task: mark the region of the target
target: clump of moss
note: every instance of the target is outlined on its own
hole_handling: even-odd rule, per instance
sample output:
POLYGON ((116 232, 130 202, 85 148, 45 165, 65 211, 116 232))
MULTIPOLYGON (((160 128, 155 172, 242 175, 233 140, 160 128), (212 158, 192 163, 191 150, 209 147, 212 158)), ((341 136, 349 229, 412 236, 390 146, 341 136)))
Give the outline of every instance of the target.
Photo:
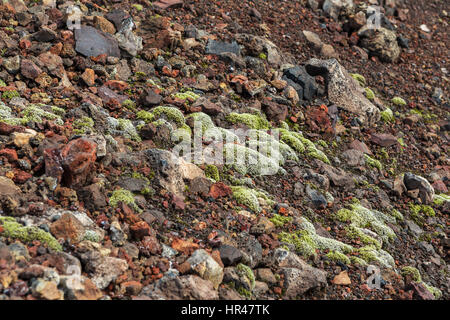
POLYGON ((139 142, 141 141, 141 139, 134 126, 131 121, 132 120, 126 119, 118 119, 118 125, 119 123, 118 129, 123 132, 123 136, 126 138, 139 142))
POLYGON ((435 212, 433 208, 427 205, 418 205, 411 203, 409 204, 410 210, 410 216, 414 222, 416 222, 419 226, 423 226, 423 225, 425 221, 424 215, 431 217, 435 216, 435 212))
POLYGON ((287 144, 288 145, 297 152, 301 153, 305 152, 305 147, 301 140, 300 139, 299 134, 294 133, 296 132, 292 132, 282 129, 284 130, 280 130, 280 140, 287 144))
POLYGON ((422 213, 429 217, 431 217, 435 216, 435 212, 433 208, 431 206, 427 205, 417 205, 410 203, 410 209, 413 213, 417 214, 422 213))
POLYGON ((23 118, 20 120, 21 124, 26 124, 30 122, 42 123, 43 119, 51 120, 55 121, 55 123, 59 125, 63 125, 64 123, 61 117, 65 112, 65 110, 61 108, 56 107, 52 107, 40 104, 29 104, 21 113, 23 118), (46 109, 51 110, 51 112, 44 110, 46 109))
POLYGON ((396 97, 392 98, 391 102, 395 105, 399 106, 403 106, 406 105, 406 101, 403 98, 399 97, 396 97))
POLYGON ((117 207, 119 204, 121 202, 126 204, 137 211, 141 211, 141 209, 136 205, 133 193, 131 191, 124 189, 119 189, 114 191, 109 199, 109 204, 113 207, 117 207))
POLYGON ((226 116, 226 120, 234 124, 241 123, 252 129, 269 129, 270 125, 268 121, 262 115, 258 115, 246 113, 241 113, 241 114, 233 112, 226 116))
POLYGON ((336 217, 339 221, 344 222, 350 222, 352 227, 351 231, 359 233, 357 230, 363 228, 368 228, 379 235, 383 240, 389 242, 393 240, 396 236, 394 232, 387 224, 388 223, 395 224, 395 218, 389 215, 386 215, 379 211, 366 208, 359 204, 351 204, 349 209, 341 209, 336 213, 336 217))
POLYGON ((136 104, 133 100, 129 99, 127 99, 122 102, 122 106, 128 109, 133 111, 136 110, 136 104))
POLYGON ((73 127, 76 128, 72 131, 76 134, 86 134, 87 132, 91 132, 93 131, 94 123, 93 119, 89 117, 86 116, 76 120, 73 123, 73 127))
POLYGON ((439 206, 443 205, 446 201, 450 201, 450 196, 449 196, 445 194, 435 194, 433 199, 433 203, 438 206, 439 206))
POLYGON ((87 230, 84 235, 83 238, 83 240, 91 241, 92 242, 96 242, 98 243, 102 241, 102 238, 100 234, 92 230, 87 230))
POLYGON ((186 100, 190 102, 194 102, 201 96, 189 90, 186 90, 186 91, 173 94, 172 97, 177 98, 182 100, 186 100))
POLYGON ((0 225, 3 230, 0 235, 5 237, 19 240, 23 242, 28 243, 37 240, 44 244, 47 244, 48 247, 56 251, 61 251, 62 247, 60 243, 49 233, 39 228, 35 227, 24 226, 16 222, 15 218, 9 217, 0 217, 0 225))
POLYGON ((267 59, 267 55, 265 53, 261 52, 258 57, 263 60, 266 60, 267 59))
POLYGON ((240 263, 236 266, 236 270, 239 276, 244 277, 248 280, 249 287, 249 291, 251 291, 254 289, 255 285, 255 280, 256 280, 253 272, 251 268, 244 264, 240 263))
POLYGON ((363 244, 368 245, 372 245, 376 247, 377 249, 381 249, 381 242, 376 239, 368 235, 362 231, 362 229, 357 227, 353 225, 350 225, 346 227, 346 235, 351 239, 359 239, 363 244))
POLYGON ((340 262, 344 264, 350 264, 351 262, 349 257, 342 253, 337 251, 330 251, 330 252, 326 254, 326 257, 331 260, 336 262, 340 262))
POLYGON ((0 87, 5 87, 6 85, 6 84, 1 78, 0 80, 0 87))
POLYGON ((317 149, 313 142, 303 137, 300 139, 305 146, 306 146, 306 155, 311 158, 314 158, 320 160, 325 163, 330 164, 330 162, 327 156, 321 150, 317 149))
POLYGON ((392 122, 396 121, 395 120, 392 110, 390 108, 386 108, 384 111, 380 112, 381 119, 385 122, 387 123, 392 122))
POLYGON ((400 146, 405 147, 407 147, 406 143, 405 143, 403 138, 401 137, 397 139, 397 140, 400 145, 400 146))
POLYGON ((435 299, 438 299, 442 297, 442 291, 437 288, 427 284, 428 283, 423 282, 424 285, 427 289, 429 291, 434 295, 435 299))
POLYGON ((3 92, 2 97, 3 99, 8 100, 9 100, 15 97, 20 97, 20 94, 16 91, 18 90, 7 90, 3 92))
POLYGON ((355 256, 351 256, 350 259, 351 263, 355 265, 366 266, 367 264, 367 262, 363 259, 359 257, 355 256))
POLYGON ((369 89, 371 88, 366 87, 365 90, 365 94, 367 99, 372 101, 373 100, 375 99, 375 95, 373 91, 374 90, 369 89))
POLYGON ((143 10, 143 6, 140 4, 132 4, 132 8, 133 6, 137 11, 141 11, 143 10))
POLYGON ((403 215, 398 210, 394 209, 391 210, 391 215, 399 221, 403 221, 404 219, 403 215))
POLYGON ((142 120, 147 123, 154 121, 162 117, 166 118, 169 121, 175 123, 177 127, 181 127, 185 124, 185 120, 183 115, 180 110, 174 107, 163 106, 159 106, 154 108, 150 111, 146 111, 142 110, 136 114, 137 118, 142 120))
POLYGON ((406 266, 402 268, 401 273, 404 277, 410 276, 413 281, 418 283, 422 283, 427 289, 429 291, 433 294, 436 299, 439 299, 442 295, 442 294, 441 290, 430 285, 429 285, 423 281, 419 270, 416 268, 410 266, 406 266))
POLYGON ((257 176, 269 174, 275 174, 278 172, 285 172, 279 165, 279 159, 268 157, 250 148, 240 145, 232 143, 226 143, 223 147, 224 158, 226 165, 232 168, 242 175, 248 174, 252 176, 257 176))
POLYGON ((220 180, 220 177, 218 168, 214 165, 208 164, 205 168, 205 174, 207 178, 211 179, 216 182, 220 180))
POLYGON ((312 223, 302 217, 301 219, 300 226, 302 229, 295 232, 281 232, 278 236, 279 241, 293 245, 298 253, 299 253, 306 258, 316 255, 316 249, 321 251, 325 250, 345 253, 349 253, 353 251, 353 247, 339 241, 317 235, 314 227, 312 223))
POLYGON ((376 168, 381 171, 383 167, 380 161, 377 160, 372 158, 366 154, 364 154, 365 161, 366 165, 372 168, 376 168))
POLYGON ((202 133, 207 132, 205 131, 211 129, 215 128, 215 126, 210 116, 202 112, 198 112, 190 114, 185 118, 188 119, 192 118, 194 121, 195 122, 200 122, 201 124, 202 129, 202 133))
POLYGON ((353 73, 350 74, 350 75, 353 79, 357 80, 359 84, 363 87, 367 86, 366 85, 366 81, 365 77, 359 74, 353 73))
POLYGON ((368 263, 377 263, 382 266, 388 268, 394 268, 395 266, 395 262, 391 255, 387 252, 381 249, 378 249, 373 246, 367 245, 369 246, 362 247, 356 250, 359 254, 359 257, 364 260, 368 263))
POLYGON ((261 212, 261 207, 260 207, 258 198, 264 199, 270 206, 274 203, 264 192, 248 188, 241 186, 232 186, 232 197, 236 200, 238 204, 241 204, 246 206, 250 209, 255 212, 261 212))
POLYGON ((292 217, 283 216, 278 214, 274 214, 272 218, 268 219, 277 227, 281 227, 288 223, 292 221, 292 217))
POLYGON ((418 269, 410 266, 406 266, 402 268, 401 272, 402 276, 406 277, 407 276, 411 276, 411 279, 416 282, 422 282, 421 274, 420 273, 418 269))

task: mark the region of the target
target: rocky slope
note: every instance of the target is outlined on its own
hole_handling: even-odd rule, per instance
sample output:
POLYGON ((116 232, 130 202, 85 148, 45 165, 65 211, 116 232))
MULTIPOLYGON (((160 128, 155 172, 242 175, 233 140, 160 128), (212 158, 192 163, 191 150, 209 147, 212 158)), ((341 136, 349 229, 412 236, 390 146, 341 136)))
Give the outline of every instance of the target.
POLYGON ((450 201, 448 66, 448 2, 436 0, 375 0, 239 1, 169 0, 103 1, 2 0, 0 10, 0 299, 449 299, 448 236, 450 201), (210 160, 218 155, 234 160, 221 165, 210 160), (239 153, 245 161, 236 162, 239 153))

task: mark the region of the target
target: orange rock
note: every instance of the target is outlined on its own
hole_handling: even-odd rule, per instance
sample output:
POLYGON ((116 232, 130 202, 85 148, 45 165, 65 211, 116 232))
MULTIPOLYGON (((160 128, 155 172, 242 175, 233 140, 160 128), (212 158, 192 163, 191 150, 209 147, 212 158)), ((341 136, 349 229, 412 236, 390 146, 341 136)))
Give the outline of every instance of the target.
POLYGON ((348 275, 347 271, 342 271, 342 272, 335 276, 333 280, 332 281, 333 284, 338 285, 350 285, 351 283, 351 281, 348 275))

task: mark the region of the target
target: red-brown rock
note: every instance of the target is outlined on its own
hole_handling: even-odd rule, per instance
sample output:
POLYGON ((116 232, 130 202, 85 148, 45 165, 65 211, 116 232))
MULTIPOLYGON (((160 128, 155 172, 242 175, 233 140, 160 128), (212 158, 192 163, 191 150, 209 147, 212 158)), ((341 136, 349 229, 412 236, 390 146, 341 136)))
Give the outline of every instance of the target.
POLYGON ((61 149, 62 167, 64 171, 63 177, 63 181, 68 187, 77 186, 81 186, 85 185, 93 168, 96 158, 96 154, 97 144, 90 140, 85 138, 80 138, 71 141, 61 149))
POLYGON ((209 196, 214 197, 212 198, 216 199, 220 197, 224 197, 230 195, 232 192, 231 188, 223 183, 224 182, 218 182, 214 184, 213 184, 210 189, 209 196))

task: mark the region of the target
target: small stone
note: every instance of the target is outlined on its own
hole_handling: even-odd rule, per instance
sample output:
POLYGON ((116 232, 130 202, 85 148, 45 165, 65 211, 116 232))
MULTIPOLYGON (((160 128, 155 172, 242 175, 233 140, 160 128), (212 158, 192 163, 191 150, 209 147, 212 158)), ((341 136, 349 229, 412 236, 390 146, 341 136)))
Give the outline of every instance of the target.
POLYGON ((116 33, 116 30, 113 23, 103 17, 99 16, 95 16, 94 19, 94 24, 96 28, 106 33, 112 34, 112 35, 116 33))
POLYGON ((191 256, 187 261, 189 264, 192 270, 196 272, 199 276, 206 280, 208 280, 212 282, 215 289, 217 289, 222 281, 223 277, 223 269, 206 251, 202 249, 197 249, 191 256))
POLYGON ((43 42, 50 42, 56 39, 57 35, 58 34, 54 31, 46 27, 42 27, 41 30, 40 30, 34 34, 34 38, 36 41, 43 42))
POLYGON ((42 280, 43 279, 39 279, 34 283, 33 288, 33 294, 37 297, 41 299, 50 300, 62 300, 63 298, 63 292, 59 290, 58 291, 57 285, 55 282, 42 280))
POLYGON ((351 281, 348 275, 348 273, 347 271, 343 271, 337 275, 333 278, 332 283, 336 285, 350 285, 351 283, 351 281))
POLYGON ((74 216, 72 214, 66 213, 59 219, 51 224, 50 229, 53 236, 58 239, 61 238, 68 240, 74 243, 81 241, 85 233, 85 229, 82 223, 74 216))
POLYGON ((87 68, 81 76, 81 77, 85 83, 89 86, 94 86, 95 84, 95 73, 93 69, 87 68))
POLYGON ((117 43, 117 40, 110 35, 94 28, 89 26, 81 26, 81 28, 75 30, 75 34, 76 44, 75 50, 81 54, 87 57, 98 56, 102 54, 106 54, 107 56, 120 57, 120 50, 117 43))
POLYGON ((38 77, 42 72, 42 70, 35 64, 30 60, 26 59, 23 59, 21 62, 21 72, 23 76, 30 79, 34 79, 38 77))
POLYGON ((232 246, 228 245, 223 245, 219 248, 220 256, 220 257, 223 263, 226 267, 234 265, 240 262, 242 258, 242 254, 240 250, 232 246))
POLYGON ((394 136, 390 134, 378 133, 374 133, 376 134, 372 134, 370 138, 372 142, 380 146, 384 147, 388 147, 398 143, 397 138, 394 136))

